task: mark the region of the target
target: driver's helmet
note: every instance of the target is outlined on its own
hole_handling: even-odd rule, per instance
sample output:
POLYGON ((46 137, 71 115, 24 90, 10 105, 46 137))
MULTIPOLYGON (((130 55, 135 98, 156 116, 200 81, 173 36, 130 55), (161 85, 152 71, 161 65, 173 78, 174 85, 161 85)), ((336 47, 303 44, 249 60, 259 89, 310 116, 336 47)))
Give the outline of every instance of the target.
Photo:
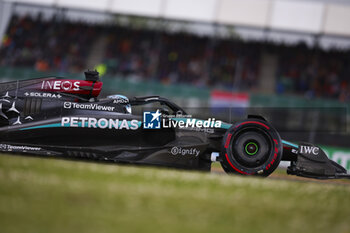
POLYGON ((115 94, 117 95, 110 95, 106 97, 109 99, 114 99, 114 103, 116 103, 124 105, 125 107, 126 112, 130 114, 132 113, 131 106, 129 102, 129 100, 126 96, 115 94))

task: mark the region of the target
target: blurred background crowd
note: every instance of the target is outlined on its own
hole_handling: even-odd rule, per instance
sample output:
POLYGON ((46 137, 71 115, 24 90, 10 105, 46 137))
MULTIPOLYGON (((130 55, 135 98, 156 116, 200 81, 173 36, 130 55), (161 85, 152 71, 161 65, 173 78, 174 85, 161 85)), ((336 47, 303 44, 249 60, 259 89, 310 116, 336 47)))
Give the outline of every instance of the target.
POLYGON ((311 48, 304 44, 289 45, 279 44, 263 41, 250 41, 192 34, 187 32, 170 32, 161 29, 133 28, 117 25, 106 24, 102 25, 83 22, 72 22, 55 16, 48 20, 44 20, 40 14, 36 16, 12 16, 4 37, 0 51, 0 66, 13 67, 29 67, 41 71, 56 71, 60 73, 71 72, 81 72, 89 68, 89 64, 94 64, 97 55, 108 77, 120 77, 131 80, 155 80, 165 84, 183 83, 201 87, 216 88, 231 91, 254 91, 259 92, 259 85, 263 60, 263 53, 273 54, 278 59, 274 73, 276 81, 273 88, 274 92, 278 94, 290 94, 311 97, 323 97, 335 99, 345 102, 350 100, 350 56, 348 50, 330 50, 326 51, 316 46, 311 48))
POLYGON ((97 32, 96 27, 85 24, 73 23, 62 21, 55 18, 49 21, 44 21, 43 21, 39 14, 37 18, 13 16, 11 20, 6 33, 2 41, 3 45, 0 51, 1 58, 0 61, 2 66, 27 67, 35 68, 40 71, 54 70, 61 71, 80 71, 85 69, 87 56, 96 36, 97 32))

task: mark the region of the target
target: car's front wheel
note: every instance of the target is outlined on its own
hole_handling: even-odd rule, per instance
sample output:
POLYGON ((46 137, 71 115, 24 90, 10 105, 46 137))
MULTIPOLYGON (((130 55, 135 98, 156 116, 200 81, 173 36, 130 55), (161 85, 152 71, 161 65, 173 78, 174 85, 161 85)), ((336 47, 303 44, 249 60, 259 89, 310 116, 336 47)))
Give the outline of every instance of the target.
POLYGON ((281 161, 283 150, 281 139, 277 131, 268 123, 259 119, 249 119, 233 125, 228 129, 223 138, 221 150, 221 164, 224 170, 228 173, 233 173, 245 175, 268 176, 275 170, 281 161))

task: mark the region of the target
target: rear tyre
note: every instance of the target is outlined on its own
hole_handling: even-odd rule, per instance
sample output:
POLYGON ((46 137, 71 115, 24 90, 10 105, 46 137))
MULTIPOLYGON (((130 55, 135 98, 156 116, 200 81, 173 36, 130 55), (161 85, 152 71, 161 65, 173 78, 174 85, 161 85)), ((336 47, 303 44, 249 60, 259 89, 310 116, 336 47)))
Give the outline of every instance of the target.
POLYGON ((271 174, 277 167, 281 161, 283 150, 281 139, 278 133, 271 125, 264 121, 255 119, 249 119, 238 123, 230 127, 225 134, 222 142, 221 153, 221 164, 224 170, 228 173, 233 173, 243 175, 252 175, 265 177, 271 174))

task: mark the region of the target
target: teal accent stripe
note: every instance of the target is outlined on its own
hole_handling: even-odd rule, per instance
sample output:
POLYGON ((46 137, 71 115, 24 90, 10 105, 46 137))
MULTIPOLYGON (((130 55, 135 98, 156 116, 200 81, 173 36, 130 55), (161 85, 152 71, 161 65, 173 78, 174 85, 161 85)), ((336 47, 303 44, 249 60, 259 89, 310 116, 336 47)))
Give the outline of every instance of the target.
MULTIPOLYGON (((292 147, 298 148, 298 145, 284 140, 282 140, 282 143, 288 145, 292 147)), ((225 129, 229 129, 232 125, 233 124, 223 123, 222 121, 221 126, 221 128, 225 129)), ((171 120, 180 121, 185 121, 190 118, 171 118, 171 120)), ((195 122, 200 121, 205 121, 203 120, 194 119, 197 121, 195 122)))
POLYGON ((229 129, 232 125, 233 124, 223 123, 221 124, 221 128, 225 129, 229 129))
MULTIPOLYGON (((45 128, 49 128, 66 127, 71 127, 68 125, 63 125, 62 127, 61 123, 54 123, 52 124, 42 125, 25 128, 19 129, 22 130, 41 129, 45 128)), ((298 145, 284 140, 282 140, 282 143, 293 147, 298 148, 298 145)), ((222 123, 221 126, 221 128, 226 129, 230 128, 232 125, 233 124, 222 123)), ((179 121, 189 119, 187 118, 172 118, 172 120, 174 120, 179 121)), ((138 124, 139 127, 141 127, 142 122, 139 121, 138 124)), ((131 126, 131 122, 129 121, 128 120, 128 125, 131 126)), ((196 122, 199 121, 205 121, 203 120, 197 120, 196 118, 196 122)), ((79 122, 79 127, 81 127, 81 122, 79 122)), ((87 122, 85 122, 85 127, 87 127, 87 122)), ((119 125, 119 127, 121 123, 120 121, 119 125)))
MULTIPOLYGON (((26 128, 19 129, 21 130, 25 130, 38 129, 49 128, 66 127, 70 127, 69 124, 61 125, 61 123, 55 123, 51 124, 35 126, 26 128)), ((78 127, 82 127, 82 123, 80 121, 78 124, 78 127)), ((88 122, 85 122, 85 123, 84 127, 88 128, 88 122)), ((140 128, 142 123, 139 120, 138 125, 140 128)), ((131 127, 131 123, 132 122, 128 121, 128 126, 131 127)), ((122 125, 121 124, 121 122, 119 122, 118 126, 122 125)), ((76 127, 71 127, 74 128, 76 127)))
POLYGON ((49 128, 62 127, 61 124, 62 123, 56 123, 52 124, 42 125, 36 126, 25 128, 19 129, 21 130, 25 130, 36 129, 49 128))
MULTIPOLYGON (((282 143, 288 145, 292 147, 298 148, 298 145, 284 140, 282 140, 282 143)), ((221 128, 225 129, 229 129, 232 125, 233 124, 223 123, 222 121, 221 126, 221 128)), ((190 118, 171 118, 171 120, 180 121, 185 121, 190 118)), ((195 122, 200 121, 205 121, 203 120, 194 119, 197 121, 195 122)))
POLYGON ((284 140, 282 140, 282 143, 293 147, 298 148, 298 145, 295 144, 284 140))

